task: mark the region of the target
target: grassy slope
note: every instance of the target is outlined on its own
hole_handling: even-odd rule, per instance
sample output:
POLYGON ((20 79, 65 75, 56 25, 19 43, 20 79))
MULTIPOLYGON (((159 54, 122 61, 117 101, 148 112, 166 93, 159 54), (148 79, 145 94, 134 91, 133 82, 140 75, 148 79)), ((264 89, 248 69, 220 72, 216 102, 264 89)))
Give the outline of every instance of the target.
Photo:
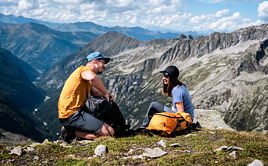
MULTIPOLYGON (((247 132, 241 132, 222 130, 202 130, 200 131, 194 131, 190 134, 196 134, 196 136, 185 137, 185 134, 178 135, 175 137, 162 137, 153 134, 149 135, 137 135, 132 137, 118 138, 100 138, 93 142, 85 144, 77 141, 74 142, 67 147, 59 146, 62 142, 60 141, 52 143, 40 144, 36 146, 34 151, 30 152, 25 152, 20 156, 8 154, 13 147, 5 147, 8 145, 0 145, 1 149, 0 157, 1 165, 83 165, 163 165, 242 165, 246 165, 257 159, 262 161, 264 165, 268 164, 268 136, 259 133, 247 132), (131 155, 139 155, 143 153, 143 150, 138 148, 148 148, 158 147, 157 142, 162 139, 167 140, 167 148, 161 147, 160 148, 169 153, 161 157, 153 159, 144 157, 143 159, 121 159, 126 156, 130 149, 134 149, 134 153, 131 155), (225 151, 215 152, 213 151, 221 146, 235 146, 243 148, 245 150, 238 151, 237 158, 235 159, 229 155, 230 151, 225 151), (94 154, 94 150, 98 144, 104 144, 108 147, 108 152, 105 157, 99 157, 91 158, 94 154), (179 143, 181 147, 169 147, 173 143, 179 143), (34 156, 38 156, 39 160, 33 160, 34 156)), ((20 145, 25 149, 30 146, 29 145, 20 145)))

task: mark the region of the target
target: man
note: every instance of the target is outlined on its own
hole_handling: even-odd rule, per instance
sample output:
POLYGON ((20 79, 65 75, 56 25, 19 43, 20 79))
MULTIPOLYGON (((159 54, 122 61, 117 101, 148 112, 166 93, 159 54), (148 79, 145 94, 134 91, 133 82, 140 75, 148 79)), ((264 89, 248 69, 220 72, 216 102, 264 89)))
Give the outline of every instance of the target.
POLYGON ((74 137, 79 137, 87 139, 93 139, 102 136, 114 136, 114 129, 110 126, 91 115, 87 112, 81 110, 90 95, 98 96, 102 96, 108 100, 114 101, 114 96, 110 95, 100 79, 96 74, 101 74, 105 68, 105 64, 107 64, 110 60, 110 58, 105 58, 101 53, 97 52, 93 52, 87 56, 87 62, 86 66, 81 66, 76 69, 69 77, 66 81, 62 90, 58 103, 58 108, 59 118, 60 122, 63 126, 61 130, 61 136, 65 142, 70 142, 74 137))

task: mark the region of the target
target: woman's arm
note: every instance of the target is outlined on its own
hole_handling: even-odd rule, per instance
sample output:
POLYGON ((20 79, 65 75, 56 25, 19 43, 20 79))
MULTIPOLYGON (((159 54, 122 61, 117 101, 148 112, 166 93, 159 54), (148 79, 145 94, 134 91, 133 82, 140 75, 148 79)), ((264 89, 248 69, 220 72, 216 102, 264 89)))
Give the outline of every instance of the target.
POLYGON ((178 111, 179 112, 184 112, 184 106, 182 102, 178 102, 176 103, 176 107, 178 111))

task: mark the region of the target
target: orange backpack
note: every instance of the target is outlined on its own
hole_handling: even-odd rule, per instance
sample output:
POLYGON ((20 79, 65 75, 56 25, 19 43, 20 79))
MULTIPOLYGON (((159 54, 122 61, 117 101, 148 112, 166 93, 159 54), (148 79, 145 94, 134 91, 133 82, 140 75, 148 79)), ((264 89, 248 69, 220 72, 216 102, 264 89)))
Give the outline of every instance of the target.
POLYGON ((167 136, 171 134, 173 132, 183 130, 188 128, 192 123, 192 119, 189 113, 182 112, 180 113, 173 113, 164 112, 160 113, 155 113, 150 121, 149 126, 145 129, 151 130, 162 131, 161 135, 163 136, 167 136))

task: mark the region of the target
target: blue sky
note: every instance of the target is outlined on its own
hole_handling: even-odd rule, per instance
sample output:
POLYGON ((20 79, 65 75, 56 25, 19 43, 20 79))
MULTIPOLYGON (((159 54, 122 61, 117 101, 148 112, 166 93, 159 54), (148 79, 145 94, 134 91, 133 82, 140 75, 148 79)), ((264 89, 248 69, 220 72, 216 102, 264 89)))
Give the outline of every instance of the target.
POLYGON ((189 12, 191 12, 194 14, 204 14, 215 13, 220 10, 224 9, 228 9, 232 12, 240 12, 242 16, 256 20, 257 18, 257 9, 261 1, 245 1, 247 0, 242 1, 238 1, 232 0, 219 2, 207 1, 189 0, 189 12))
POLYGON ((260 0, 0 0, 0 13, 7 14, 12 14, 17 16, 21 15, 27 17, 53 22, 84 22, 88 21, 105 26, 138 26, 151 29, 167 29, 175 31, 198 31, 209 32, 213 31, 226 32, 230 32, 247 26, 258 25, 268 22, 268 1, 260 0))

